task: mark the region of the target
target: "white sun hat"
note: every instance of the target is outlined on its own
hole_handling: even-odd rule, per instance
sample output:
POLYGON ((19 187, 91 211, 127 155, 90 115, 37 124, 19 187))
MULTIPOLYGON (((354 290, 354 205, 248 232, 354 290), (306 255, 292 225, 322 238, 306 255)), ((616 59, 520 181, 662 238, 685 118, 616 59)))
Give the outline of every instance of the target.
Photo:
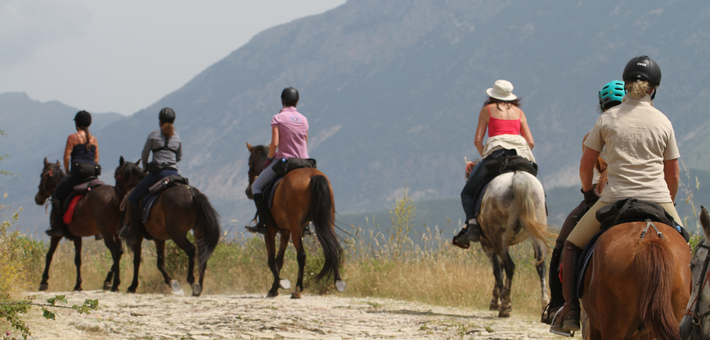
POLYGON ((518 97, 512 93, 514 88, 512 84, 508 81, 504 80, 497 80, 494 84, 494 88, 489 88, 485 91, 490 97, 504 101, 510 101, 514 100, 518 97))

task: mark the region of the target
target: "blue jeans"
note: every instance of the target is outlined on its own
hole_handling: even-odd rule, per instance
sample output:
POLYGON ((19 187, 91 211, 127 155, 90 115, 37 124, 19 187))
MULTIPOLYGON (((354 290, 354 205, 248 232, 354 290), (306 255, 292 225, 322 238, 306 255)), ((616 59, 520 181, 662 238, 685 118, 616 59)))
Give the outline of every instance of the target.
POLYGON ((256 180, 252 184, 252 190, 253 194, 262 194, 263 190, 266 185, 277 177, 276 173, 271 169, 277 162, 282 160, 279 159, 274 159, 258 176, 256 180))
POLYGON ((128 197, 128 201, 137 205, 141 199, 149 193, 149 188, 153 185, 158 182, 162 179, 168 176, 174 175, 178 175, 178 171, 171 169, 165 169, 157 173, 150 173, 142 180, 137 185, 128 197))

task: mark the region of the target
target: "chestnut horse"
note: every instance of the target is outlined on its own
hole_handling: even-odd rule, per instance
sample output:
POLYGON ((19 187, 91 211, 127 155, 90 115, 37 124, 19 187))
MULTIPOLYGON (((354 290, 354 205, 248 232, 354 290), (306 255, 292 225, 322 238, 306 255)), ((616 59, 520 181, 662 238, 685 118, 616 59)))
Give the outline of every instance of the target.
POLYGON ((646 222, 631 222, 614 226, 600 236, 596 243, 594 252, 584 279, 584 288, 582 302, 589 319, 589 339, 680 339, 679 324, 690 296, 691 274, 689 266, 691 256, 689 247, 681 235, 673 228, 665 224, 653 222, 663 236, 652 231, 642 237, 642 232, 647 226, 646 222))
MULTIPOLYGON (((269 298, 277 296, 279 288, 289 288, 290 282, 286 279, 280 280, 279 273, 283 265, 284 254, 290 237, 297 252, 297 259, 299 268, 297 283, 291 298, 300 298, 303 290, 303 278, 306 256, 302 241, 303 228, 312 220, 316 230, 316 235, 324 252, 325 262, 322 269, 316 278, 320 279, 326 276, 333 275, 335 286, 338 291, 344 291, 346 285, 340 276, 341 255, 342 249, 334 231, 335 213, 333 194, 327 177, 321 171, 311 168, 303 168, 290 171, 276 189, 271 214, 273 218, 267 222, 268 229, 265 240, 268 256, 268 264, 274 276, 274 281, 268 293, 269 298), (275 255, 275 236, 281 232, 278 256, 275 255)), ((256 177, 262 172, 267 159, 268 149, 265 145, 253 146, 247 143, 247 147, 250 153, 248 178, 249 184, 246 190, 246 194, 249 199, 253 199, 251 186, 256 177)))
MULTIPOLYGON (((75 262, 77 273, 74 291, 82 291, 81 264, 81 257, 82 237, 89 237, 99 235, 103 236, 104 242, 112 254, 113 264, 104 282, 103 290, 117 291, 120 284, 120 269, 119 264, 123 251, 122 244, 118 238, 117 233, 119 226, 119 212, 118 205, 113 204, 114 188, 108 185, 102 185, 87 193, 77 204, 72 223, 66 226, 70 234, 75 236, 71 238, 75 246, 75 262)), ((45 157, 38 192, 35 197, 36 205, 43 205, 51 196, 56 187, 65 175, 61 168, 59 161, 50 164, 45 157)), ((48 289, 49 270, 52 259, 62 237, 51 237, 50 244, 46 258, 46 263, 39 290, 43 291, 48 289)))
MULTIPOLYGON (((221 236, 219 217, 206 196, 193 186, 179 185, 165 190, 153 203, 150 216, 144 225, 144 231, 139 227, 131 226, 130 221, 126 221, 126 211, 122 212, 122 220, 127 222, 132 233, 137 235, 128 242, 134 254, 134 274, 132 283, 128 289, 128 293, 135 293, 138 285, 139 270, 141 259, 141 247, 145 232, 155 241, 157 257, 157 266, 164 278, 164 282, 170 286, 174 293, 180 293, 180 284, 169 275, 165 268, 165 241, 171 240, 186 253, 188 260, 188 270, 187 281, 191 286, 193 296, 200 296, 202 291, 204 275, 208 261, 217 245, 221 236), (194 234, 197 245, 197 257, 199 261, 199 281, 195 283, 194 272, 194 266, 196 254, 195 246, 188 240, 187 235, 191 229, 194 234)), ((140 161, 135 163, 125 161, 121 156, 119 167, 115 170, 116 190, 116 200, 122 202, 121 207, 125 206, 123 201, 127 199, 128 194, 145 176, 144 172, 138 165, 140 161)))
MULTIPOLYGON (((501 174, 494 178, 490 183, 483 196, 478 220, 481 228, 481 246, 492 264, 495 283, 489 307, 492 310, 499 310, 499 317, 509 317, 512 310, 511 291, 515 265, 508 251, 508 247, 521 243, 529 238, 531 238, 536 262, 536 268, 540 279, 541 299, 541 310, 548 304, 549 300, 546 281, 546 267, 544 261, 546 255, 548 238, 555 236, 548 231, 544 189, 538 179, 530 173, 522 171, 515 171, 501 174)), ((474 163, 467 160, 467 174, 473 167, 474 163)))
POLYGON ((692 259, 690 266, 692 274, 692 293, 683 318, 680 325, 680 332, 682 340, 693 339, 710 339, 710 271, 708 271, 710 262, 710 227, 710 215, 705 207, 701 207, 700 222, 703 230, 704 238, 694 249, 695 254, 692 259))

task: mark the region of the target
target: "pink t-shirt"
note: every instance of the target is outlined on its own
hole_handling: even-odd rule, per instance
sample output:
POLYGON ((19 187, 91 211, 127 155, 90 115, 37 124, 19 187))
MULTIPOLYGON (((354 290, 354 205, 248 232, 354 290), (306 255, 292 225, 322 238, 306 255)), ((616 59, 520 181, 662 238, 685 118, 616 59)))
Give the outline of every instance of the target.
POLYGON ((279 136, 279 145, 274 158, 309 158, 307 150, 307 137, 309 125, 306 117, 297 112, 296 107, 285 107, 276 115, 272 117, 271 126, 278 126, 279 136))

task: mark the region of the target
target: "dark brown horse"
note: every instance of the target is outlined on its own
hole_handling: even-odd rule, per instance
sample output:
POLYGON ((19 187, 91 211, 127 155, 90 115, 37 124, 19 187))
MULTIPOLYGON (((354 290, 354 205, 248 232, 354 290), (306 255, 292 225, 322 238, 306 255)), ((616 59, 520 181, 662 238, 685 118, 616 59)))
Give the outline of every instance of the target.
MULTIPOLYGON (((75 262, 77 270, 76 284, 73 290, 82 291, 81 264, 81 257, 82 237, 89 237, 101 234, 105 243, 112 255, 113 265, 104 282, 103 290, 117 291, 120 284, 120 269, 119 264, 123 251, 122 244, 118 238, 117 233, 119 225, 119 212, 118 205, 113 204, 114 188, 108 185, 102 185, 87 193, 77 204, 72 223, 67 226, 69 233, 74 236, 72 240, 75 246, 75 262)), ((35 197, 36 205, 43 205, 49 199, 57 185, 65 175, 60 166, 59 160, 55 163, 49 163, 45 157, 38 192, 35 197)), ((43 291, 48 289, 49 270, 53 255, 63 237, 51 237, 50 246, 46 258, 46 264, 39 290, 43 291)))
MULTIPOLYGON (((165 283, 169 285, 174 292, 180 292, 180 286, 178 282, 172 279, 165 269, 165 241, 171 240, 188 255, 188 270, 187 281, 191 285, 193 296, 199 296, 202 291, 204 275, 207 263, 218 243, 221 235, 219 216, 210 203, 206 196, 193 186, 179 185, 170 188, 163 192, 156 200, 153 205, 150 216, 143 228, 129 225, 131 232, 139 234, 130 246, 134 253, 134 278, 128 292, 134 293, 138 285, 139 270, 141 259, 141 247, 144 236, 148 236, 156 243, 157 265, 164 278, 165 283), (194 266, 196 254, 199 261, 199 280, 195 284, 194 271, 194 266), (197 248, 188 240, 187 235, 192 229, 197 243, 197 248)), ((129 191, 136 186, 145 175, 137 163, 126 162, 121 156, 119 167, 115 170, 116 190, 116 200, 121 201, 125 200, 129 191)), ((131 222, 126 220, 125 210, 122 216, 122 221, 131 222)))
MULTIPOLYGON (((283 265, 284 254, 290 238, 297 252, 297 259, 299 267, 297 283, 291 298, 300 298, 303 290, 303 278, 306 256, 302 241, 303 229, 311 220, 314 224, 317 237, 323 250, 325 258, 324 266, 316 278, 320 279, 327 276, 333 275, 335 286, 338 291, 344 291, 346 285, 340 276, 341 255, 342 249, 334 231, 335 213, 333 194, 327 177, 321 171, 311 168, 302 168, 288 172, 274 194, 274 201, 271 210, 272 219, 267 222, 268 230, 265 240, 268 256, 268 264, 274 276, 274 281, 268 293, 269 297, 277 296, 279 288, 289 288, 290 282, 286 279, 280 279, 279 273, 283 265), (278 255, 275 254, 275 238, 277 233, 281 233, 278 255)), ((261 172, 267 159, 268 148, 262 145, 258 146, 253 146, 247 143, 247 147, 250 153, 248 178, 249 184, 246 190, 246 196, 253 200, 251 186, 254 180, 261 172)))
POLYGON ((593 256, 584 278, 583 306, 589 318, 589 339, 680 339, 679 325, 690 296, 691 274, 689 266, 691 257, 690 249, 681 235, 673 228, 664 224, 654 222, 664 237, 658 236, 652 228, 642 239, 641 235, 646 226, 646 222, 632 222, 615 226, 600 236, 596 244, 593 256))

